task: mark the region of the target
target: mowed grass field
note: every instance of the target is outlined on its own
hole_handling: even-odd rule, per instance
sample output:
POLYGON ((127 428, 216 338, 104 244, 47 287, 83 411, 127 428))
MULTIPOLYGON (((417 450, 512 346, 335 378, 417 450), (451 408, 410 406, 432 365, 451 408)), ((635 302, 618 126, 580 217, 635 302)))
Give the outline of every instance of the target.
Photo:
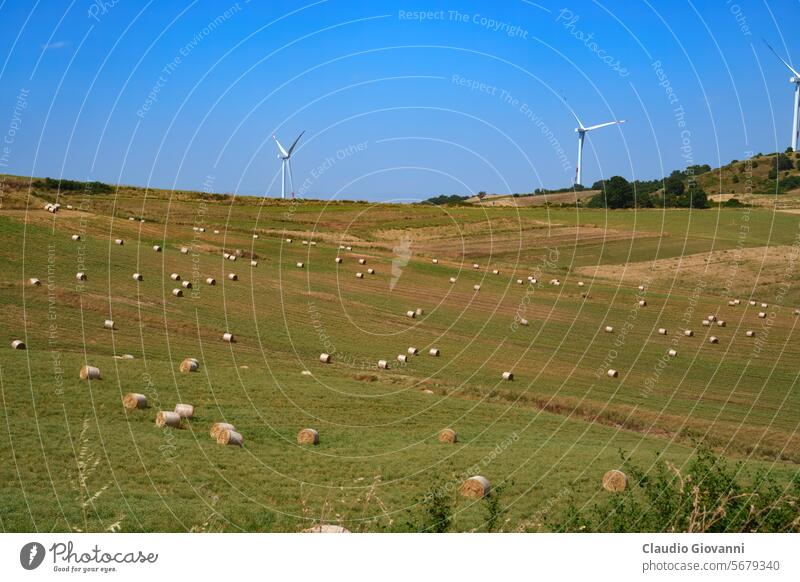
MULTIPOLYGON (((612 212, 582 209, 401 206, 363 203, 281 202, 251 198, 210 199, 197 194, 131 190, 100 196, 63 195, 59 214, 44 212, 39 198, 18 195, 0 210, 0 304, 4 346, 0 351, 0 505, 3 531, 299 531, 320 523, 340 524, 353 531, 407 531, 421 500, 435 485, 453 492, 465 477, 478 473, 490 479, 503 508, 502 530, 547 531, 548 520, 569 504, 584 506, 610 495, 599 487, 604 471, 620 466, 620 449, 647 468, 660 456, 681 465, 700 441, 748 469, 765 468, 786 481, 797 472, 800 458, 799 318, 793 312, 800 304, 797 215, 762 209, 612 212), (179 430, 155 428, 155 414, 180 402, 195 404, 196 416, 179 430), (243 448, 218 446, 207 433, 215 421, 232 422, 244 436, 243 448), (146 394, 150 408, 126 412, 121 399, 128 392, 146 394), (319 430, 319 446, 298 446, 296 433, 307 426, 319 430), (103 380, 81 382, 77 373, 84 363, 100 367, 103 380), (172 296, 174 271, 194 285, 180 298, 172 296), (436 434, 447 426, 459 432, 458 444, 440 444, 436 434), (200 360, 199 372, 181 375, 177 367, 186 356, 200 360), (395 359, 412 345, 421 352, 403 365, 395 359), (713 313, 727 326, 703 327, 700 321, 713 313), (238 249, 244 254, 234 263, 221 255, 238 249), (28 350, 11 350, 13 339, 25 340, 28 350), (332 364, 319 363, 320 352, 332 353, 332 364), (222 342, 223 332, 235 333, 236 343, 222 342), (418 308, 425 314, 411 320, 405 312, 418 308), (378 370, 378 359, 390 360, 390 370, 378 370), (515 373, 512 383, 500 379, 504 370, 515 373), (105 319, 114 319, 117 330, 103 329, 105 319), (40 288, 27 285, 30 276, 42 279, 40 288)), ((486 502, 457 499, 454 529, 485 531, 486 502)))

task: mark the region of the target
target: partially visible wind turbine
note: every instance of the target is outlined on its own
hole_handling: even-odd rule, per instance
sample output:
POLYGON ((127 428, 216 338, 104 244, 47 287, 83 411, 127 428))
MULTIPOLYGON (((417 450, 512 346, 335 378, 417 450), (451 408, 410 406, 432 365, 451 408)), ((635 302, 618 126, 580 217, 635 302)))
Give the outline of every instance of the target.
POLYGON ((772 53, 792 72, 793 76, 789 78, 789 81, 795 85, 792 127, 791 146, 793 151, 797 151, 798 134, 800 131, 798 115, 798 111, 800 108, 800 73, 795 69, 785 60, 764 40, 765 43, 772 53))
POLYGON ((576 119, 578 126, 575 130, 578 134, 578 154, 575 181, 574 184, 581 184, 582 174, 582 152, 586 133, 603 127, 625 123, 625 120, 617 120, 600 124, 587 127, 584 126, 574 111, 567 105, 574 118, 576 119))
POLYGON ((297 144, 305 131, 303 131, 294 141, 288 150, 283 147, 275 135, 273 135, 278 151, 278 156, 281 160, 281 198, 285 199, 285 188, 287 171, 288 175, 292 198, 295 198, 291 168, 291 156, 297 144))

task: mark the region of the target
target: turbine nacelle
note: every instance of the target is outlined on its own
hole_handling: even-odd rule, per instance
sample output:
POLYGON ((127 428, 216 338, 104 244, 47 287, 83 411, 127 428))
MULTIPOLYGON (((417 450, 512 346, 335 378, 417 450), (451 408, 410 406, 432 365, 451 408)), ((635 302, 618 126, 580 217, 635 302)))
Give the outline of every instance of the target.
POLYGON ((293 181, 291 169, 291 157, 294 150, 305 131, 302 131, 297 137, 288 149, 284 148, 275 135, 273 133, 273 138, 275 142, 278 152, 277 158, 281 160, 281 198, 285 198, 286 191, 285 189, 287 173, 288 175, 292 198, 294 198, 294 194, 293 181))

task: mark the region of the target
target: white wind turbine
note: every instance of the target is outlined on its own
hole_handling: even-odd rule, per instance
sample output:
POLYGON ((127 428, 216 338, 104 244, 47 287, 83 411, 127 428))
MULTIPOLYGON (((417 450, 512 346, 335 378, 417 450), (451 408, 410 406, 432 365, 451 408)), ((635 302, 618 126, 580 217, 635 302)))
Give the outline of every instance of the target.
POLYGON ((305 132, 304 130, 294 141, 288 150, 283 147, 275 135, 273 135, 278 151, 278 156, 281 160, 281 199, 285 198, 285 186, 287 171, 288 175, 292 199, 295 194, 294 190, 291 169, 291 156, 299 140, 305 132))
POLYGON ((793 151, 797 151, 798 134, 800 131, 798 115, 798 111, 800 108, 800 73, 796 70, 785 60, 764 40, 765 43, 772 53, 792 72, 793 76, 789 78, 789 81, 795 85, 793 114, 792 130, 791 145, 793 151))
POLYGON ((585 127, 572 109, 568 106, 567 106, 579 125, 575 130, 578 134, 578 154, 575 181, 574 184, 581 184, 582 174, 582 154, 585 136, 587 132, 598 129, 603 127, 625 123, 625 120, 617 120, 596 125, 587 127, 585 127))

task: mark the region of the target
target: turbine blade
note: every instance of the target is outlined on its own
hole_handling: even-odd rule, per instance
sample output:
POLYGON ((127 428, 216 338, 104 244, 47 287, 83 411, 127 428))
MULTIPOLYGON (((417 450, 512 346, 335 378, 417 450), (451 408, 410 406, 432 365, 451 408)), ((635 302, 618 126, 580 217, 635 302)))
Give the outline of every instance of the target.
POLYGON ((585 129, 582 123, 575 112, 570 106, 567 102, 566 98, 562 96, 561 99, 564 104, 573 116, 578 124, 578 128, 581 129, 585 129))
POLYGON ((284 157, 288 157, 289 154, 286 151, 280 143, 275 135, 273 135, 273 139, 274 139, 280 154, 284 157))
POLYGON ((626 120, 622 119, 624 120, 617 120, 610 122, 600 124, 584 128, 587 131, 598 129, 603 127, 625 123, 626 120))
POLYGON ((305 132, 305 130, 301 132, 301 133, 292 144, 289 149, 288 152, 287 156, 290 156, 295 148, 300 139, 305 132))
POLYGON ((797 77, 800 77, 800 73, 799 73, 785 60, 780 56, 766 40, 762 38, 763 41, 769 49, 777 58, 781 60, 786 67, 797 77))

